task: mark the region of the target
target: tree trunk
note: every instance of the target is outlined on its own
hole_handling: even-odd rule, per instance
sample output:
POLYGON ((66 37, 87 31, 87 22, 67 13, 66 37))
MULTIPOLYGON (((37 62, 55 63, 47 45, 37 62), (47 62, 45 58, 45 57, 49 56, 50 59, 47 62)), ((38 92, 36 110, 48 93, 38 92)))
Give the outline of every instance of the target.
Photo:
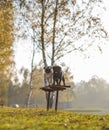
POLYGON ((47 66, 46 55, 45 54, 45 50, 44 37, 44 21, 45 9, 44 0, 42 0, 41 4, 42 6, 42 10, 41 23, 41 38, 42 50, 42 54, 44 66, 47 66))
MULTIPOLYGON (((46 55, 45 54, 45 50, 44 37, 44 19, 45 11, 45 7, 44 0, 42 0, 41 3, 42 7, 42 11, 41 22, 41 39, 42 51, 42 55, 44 66, 45 68, 47 66, 46 55)), ((45 95, 46 93, 46 102, 48 98, 48 93, 46 91, 45 95)), ((44 80, 44 86, 47 86, 47 81, 44 80)))
MULTIPOLYGON (((45 67, 47 66, 46 55, 45 55, 46 53, 45 53, 45 43, 44 43, 44 15, 45 15, 45 3, 44 3, 44 0, 42 0, 41 5, 42 5, 42 17, 41 17, 41 44, 42 44, 42 57, 43 57, 43 62, 45 67)), ((50 100, 49 100, 49 108, 52 108, 53 105, 53 96, 54 94, 51 92, 51 94, 50 94, 51 96, 50 96, 50 100)), ((46 102, 48 97, 48 93, 46 92, 46 102)), ((47 85, 47 82, 45 81, 45 86, 47 85)), ((53 55, 53 56, 55 56, 53 55)), ((53 49, 54 50, 54 49, 53 49)), ((53 53, 54 54, 54 53, 53 53)), ((54 61, 54 60, 53 60, 54 61)))
MULTIPOLYGON (((52 53, 51 66, 53 66, 55 61, 54 56, 55 58, 55 43, 56 29, 56 25, 57 19, 56 21, 57 15, 57 10, 58 0, 56 0, 56 4, 54 13, 54 17, 53 30, 53 34, 52 47, 52 53)), ((52 108, 54 100, 54 92, 51 92, 50 99, 50 108, 52 108)))
POLYGON ((53 34, 52 47, 52 55, 51 64, 53 67, 55 60, 54 61, 55 54, 55 43, 56 29, 56 25, 57 19, 56 21, 57 15, 57 10, 58 0, 56 0, 56 4, 54 14, 54 18, 53 22, 54 20, 53 27, 53 34))
POLYGON ((35 43, 33 41, 33 51, 31 63, 31 71, 29 85, 29 92, 27 98, 26 106, 29 107, 31 99, 33 87, 32 86, 33 72, 33 64, 35 52, 35 43))

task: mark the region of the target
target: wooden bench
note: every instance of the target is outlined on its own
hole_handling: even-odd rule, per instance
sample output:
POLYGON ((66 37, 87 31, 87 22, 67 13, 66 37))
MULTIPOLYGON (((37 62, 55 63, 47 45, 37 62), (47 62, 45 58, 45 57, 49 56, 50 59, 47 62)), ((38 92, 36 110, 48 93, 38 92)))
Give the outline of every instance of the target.
POLYGON ((47 105, 47 112, 49 110, 49 106, 50 96, 50 92, 52 92, 56 91, 56 96, 55 107, 55 111, 57 111, 58 103, 59 91, 62 91, 67 89, 65 88, 70 88, 72 86, 70 86, 57 85, 53 86, 49 86, 41 87, 40 89, 46 92, 48 92, 47 105))

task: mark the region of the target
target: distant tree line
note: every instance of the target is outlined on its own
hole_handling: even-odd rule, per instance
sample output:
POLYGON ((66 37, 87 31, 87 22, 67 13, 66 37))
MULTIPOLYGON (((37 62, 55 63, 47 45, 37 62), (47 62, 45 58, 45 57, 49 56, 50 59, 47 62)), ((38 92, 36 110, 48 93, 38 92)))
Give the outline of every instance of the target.
POLYGON ((90 80, 86 82, 84 81, 82 81, 74 85, 76 86, 74 90, 76 96, 75 105, 79 106, 80 107, 109 107, 109 83, 108 83, 102 78, 97 77, 99 76, 93 76, 90 80))
MULTIPOLYGON (((22 68, 20 72, 23 76, 22 82, 19 82, 18 78, 19 78, 16 74, 16 76, 13 80, 13 81, 9 78, 2 79, 1 84, 0 98, 2 98, 4 102, 4 104, 9 106, 13 106, 13 104, 19 104, 19 106, 24 107, 26 107, 27 99, 29 91, 30 91, 29 86, 29 80, 31 73, 28 69, 22 68), (4 87, 4 82, 6 85, 5 90, 4 87), (6 83, 7 80, 7 85, 6 83)), ((44 82, 43 75, 43 68, 41 67, 34 67, 33 72, 32 89, 32 93, 30 101, 29 107, 46 107, 45 93, 41 90, 40 91, 40 87, 43 87, 44 82)), ((64 72, 65 73, 66 83, 72 85, 72 88, 67 90, 68 91, 62 92, 61 91, 59 98, 60 102, 68 102, 74 100, 73 89, 73 84, 74 84, 72 80, 72 75, 70 78, 70 71, 69 73, 68 68, 66 68, 64 72)))
MULTIPOLYGON (((109 96, 108 91, 109 93, 109 83, 108 83, 103 79, 96 76, 94 76, 88 81, 82 81, 78 83, 73 84, 72 79, 66 82, 72 85, 71 89, 69 89, 65 91, 60 92, 59 97, 59 104, 61 104, 61 108, 69 107, 68 103, 72 103, 72 107, 89 107, 87 106, 94 107, 108 107, 109 96)), ((14 104, 19 104, 19 106, 24 107, 26 107, 27 96, 29 91, 29 78, 30 72, 26 69, 22 68, 21 73, 22 73, 24 78, 23 79, 22 83, 21 83, 16 79, 18 78, 17 75, 13 82, 9 79, 2 80, 2 82, 0 82, 2 87, 1 88, 0 95, 4 100, 6 105, 11 106, 14 104), (6 85, 5 90, 4 89, 4 81, 6 85), (7 85, 6 83, 7 80, 7 85)), ((33 75, 32 89, 33 88, 31 99, 30 102, 29 107, 46 107, 45 93, 41 90, 40 89, 41 86, 43 86, 43 68, 35 67, 33 73, 34 77, 33 75)), ((67 76, 67 73, 66 74, 67 76)), ((66 78, 67 80, 67 77, 66 78)))

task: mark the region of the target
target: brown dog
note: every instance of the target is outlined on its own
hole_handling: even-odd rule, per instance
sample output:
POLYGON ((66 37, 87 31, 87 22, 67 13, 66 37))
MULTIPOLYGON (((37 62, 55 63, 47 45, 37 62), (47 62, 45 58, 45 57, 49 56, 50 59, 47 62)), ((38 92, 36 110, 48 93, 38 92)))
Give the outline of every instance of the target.
POLYGON ((44 81, 46 85, 46 86, 51 85, 52 85, 53 74, 52 67, 50 66, 46 66, 48 67, 44 67, 45 72, 44 73, 44 81))

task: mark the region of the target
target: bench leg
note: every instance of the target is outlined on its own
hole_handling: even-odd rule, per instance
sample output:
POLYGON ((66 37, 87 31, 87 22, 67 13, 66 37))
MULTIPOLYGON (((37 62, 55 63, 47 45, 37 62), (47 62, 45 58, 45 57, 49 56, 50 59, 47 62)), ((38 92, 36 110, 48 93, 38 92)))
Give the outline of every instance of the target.
POLYGON ((56 113, 57 111, 58 103, 58 99, 59 91, 56 91, 56 96, 55 109, 56 113))
POLYGON ((50 100, 50 92, 48 92, 47 101, 47 111, 49 110, 49 106, 50 102, 49 104, 50 100))

